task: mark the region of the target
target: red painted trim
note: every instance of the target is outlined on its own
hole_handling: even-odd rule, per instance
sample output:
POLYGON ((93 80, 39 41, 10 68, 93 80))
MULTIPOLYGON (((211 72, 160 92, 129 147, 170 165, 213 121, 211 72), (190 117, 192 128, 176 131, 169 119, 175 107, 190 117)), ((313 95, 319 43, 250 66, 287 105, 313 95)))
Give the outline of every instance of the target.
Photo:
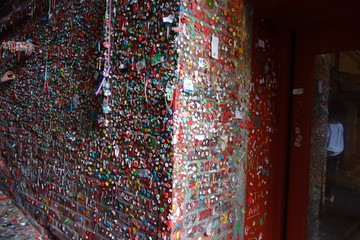
POLYGON ((273 174, 274 180, 273 184, 274 200, 273 234, 271 239, 283 239, 284 231, 286 208, 283 207, 286 205, 286 198, 285 194, 286 188, 287 154, 286 150, 288 145, 288 131, 289 123, 288 119, 289 113, 289 95, 291 72, 291 47, 292 39, 291 32, 286 29, 279 29, 279 38, 275 47, 276 50, 280 52, 279 58, 278 60, 281 64, 278 74, 279 74, 278 91, 276 102, 275 116, 277 116, 276 125, 277 132, 276 132, 274 141, 276 147, 273 158, 273 174))
POLYGON ((317 54, 334 52, 355 49, 360 49, 360 19, 355 21, 320 28, 316 28, 297 32, 296 42, 297 42, 295 57, 295 69, 294 88, 303 88, 305 92, 301 95, 297 95, 293 97, 292 114, 291 124, 290 161, 289 191, 287 217, 287 230, 286 239, 297 240, 303 240, 307 239, 307 220, 309 173, 309 167, 311 142, 312 120, 312 102, 314 81, 313 77, 314 69, 314 56, 317 54), (302 138, 300 148, 294 145, 296 138, 302 138), (298 126, 298 133, 294 130, 298 126))

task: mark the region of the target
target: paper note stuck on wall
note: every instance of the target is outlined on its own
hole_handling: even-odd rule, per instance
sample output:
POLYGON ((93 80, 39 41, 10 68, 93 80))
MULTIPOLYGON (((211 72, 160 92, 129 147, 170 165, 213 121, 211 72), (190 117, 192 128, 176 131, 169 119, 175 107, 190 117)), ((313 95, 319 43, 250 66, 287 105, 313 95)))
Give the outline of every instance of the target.
POLYGON ((211 51, 212 55, 212 58, 218 59, 218 55, 219 43, 219 38, 215 36, 212 36, 212 40, 211 45, 212 53, 211 51))
POLYGON ((194 92, 194 88, 192 80, 188 78, 186 78, 185 77, 184 82, 183 88, 185 92, 192 93, 194 92))

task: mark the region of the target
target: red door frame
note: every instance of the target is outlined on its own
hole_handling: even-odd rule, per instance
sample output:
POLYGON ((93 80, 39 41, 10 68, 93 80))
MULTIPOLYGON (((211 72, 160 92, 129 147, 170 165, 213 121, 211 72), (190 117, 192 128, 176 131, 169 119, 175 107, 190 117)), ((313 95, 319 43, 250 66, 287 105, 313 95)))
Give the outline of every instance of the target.
POLYGON ((314 58, 316 54, 327 53, 356 49, 360 49, 360 20, 355 21, 349 22, 324 27, 305 30, 296 32, 295 67, 294 71, 293 88, 303 92, 302 94, 294 95, 292 100, 291 131, 291 138, 289 144, 290 151, 288 189, 288 200, 286 232, 286 240, 303 240, 307 239, 307 221, 309 174, 310 159, 312 122, 312 100, 314 88, 314 58), (300 146, 294 146, 297 141, 300 146))

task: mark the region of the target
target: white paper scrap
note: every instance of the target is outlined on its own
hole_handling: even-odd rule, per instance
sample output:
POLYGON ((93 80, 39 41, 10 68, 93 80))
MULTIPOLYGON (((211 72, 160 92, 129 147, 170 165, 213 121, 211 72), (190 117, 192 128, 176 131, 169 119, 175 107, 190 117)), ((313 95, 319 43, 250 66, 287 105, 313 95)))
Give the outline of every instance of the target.
POLYGON ((194 92, 194 86, 192 80, 188 78, 186 78, 185 77, 184 82, 183 88, 185 92, 192 93, 194 92))
POLYGON ((211 46, 212 52, 211 51, 212 57, 213 58, 218 59, 219 43, 219 38, 213 35, 212 38, 211 46))

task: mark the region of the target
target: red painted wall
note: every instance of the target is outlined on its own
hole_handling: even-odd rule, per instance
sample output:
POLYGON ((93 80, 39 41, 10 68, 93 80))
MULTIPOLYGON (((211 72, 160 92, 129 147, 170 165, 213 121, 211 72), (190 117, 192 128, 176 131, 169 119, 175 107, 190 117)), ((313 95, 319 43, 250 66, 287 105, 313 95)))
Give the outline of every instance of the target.
POLYGON ((246 209, 245 224, 245 239, 257 240, 264 239, 281 239, 283 231, 285 196, 286 157, 288 112, 288 95, 290 83, 290 70, 291 38, 290 32, 285 29, 281 29, 274 25, 269 21, 263 19, 256 14, 253 23, 252 75, 252 85, 250 103, 250 115, 252 116, 253 126, 249 133, 247 171, 246 209))

